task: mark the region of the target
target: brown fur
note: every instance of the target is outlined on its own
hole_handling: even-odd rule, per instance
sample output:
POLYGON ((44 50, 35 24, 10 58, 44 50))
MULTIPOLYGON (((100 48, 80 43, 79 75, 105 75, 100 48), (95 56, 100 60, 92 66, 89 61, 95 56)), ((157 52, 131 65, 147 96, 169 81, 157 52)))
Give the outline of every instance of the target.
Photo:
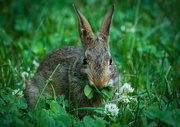
MULTIPOLYGON (((78 107, 96 107, 100 106, 103 101, 102 97, 96 93, 95 94, 92 99, 87 99, 84 93, 84 88, 88 83, 93 86, 94 84, 99 90, 107 86, 109 82, 114 86, 113 90, 115 91, 117 88, 118 80, 118 72, 114 62, 110 63, 111 57, 109 46, 109 34, 111 22, 114 10, 114 6, 109 10, 104 19, 100 28, 99 34, 95 37, 87 20, 79 11, 74 5, 78 20, 79 33, 82 43, 82 48, 81 50, 75 47, 69 46, 64 46, 57 49, 50 53, 46 57, 41 63, 37 71, 38 81, 41 92, 44 87, 46 83, 46 81, 50 76, 58 64, 60 64, 60 66, 55 73, 52 78, 53 86, 57 95, 64 94, 66 99, 71 99, 71 106, 75 108, 78 107)), ((38 89, 37 85, 36 76, 35 76, 28 82, 27 91, 27 100, 30 107, 35 107, 34 95, 37 100, 38 96, 38 89)), ((47 94, 52 95, 51 85, 49 83, 43 95, 47 94)), ((79 115, 83 116, 87 113, 93 112, 89 110, 79 110, 79 115)))

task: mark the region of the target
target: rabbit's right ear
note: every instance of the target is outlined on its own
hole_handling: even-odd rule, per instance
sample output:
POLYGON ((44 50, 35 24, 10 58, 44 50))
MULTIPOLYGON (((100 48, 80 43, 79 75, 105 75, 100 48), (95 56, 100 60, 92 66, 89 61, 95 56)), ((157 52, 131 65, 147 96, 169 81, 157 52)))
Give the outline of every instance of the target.
POLYGON ((110 28, 111 24, 114 11, 115 6, 114 4, 105 16, 101 25, 99 32, 99 34, 103 34, 107 36, 109 36, 110 28))
POLYGON ((88 37, 86 36, 89 35, 94 36, 89 23, 82 13, 76 8, 74 4, 73 5, 74 9, 75 9, 78 20, 78 27, 79 35, 82 41, 86 38, 84 37, 88 37))

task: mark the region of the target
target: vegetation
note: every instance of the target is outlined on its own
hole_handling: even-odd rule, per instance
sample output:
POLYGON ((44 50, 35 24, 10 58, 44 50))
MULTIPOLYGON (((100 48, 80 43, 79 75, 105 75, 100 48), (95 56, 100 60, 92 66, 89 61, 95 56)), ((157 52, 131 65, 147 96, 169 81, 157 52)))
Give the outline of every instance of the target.
MULTIPOLYGON (((0 116, 1 126, 75 126, 79 127, 84 126, 109 126, 113 127, 120 126, 180 126, 180 33, 180 2, 177 0, 166 1, 158 0, 137 0, 119 1, 113 0, 109 1, 93 0, 68 1, 58 0, 51 0, 47 1, 39 0, 0 0, 0 19, 0 116), (119 113, 114 116, 105 110, 105 104, 113 103, 113 100, 105 100, 103 105, 98 108, 92 108, 96 115, 86 115, 83 119, 79 119, 77 115, 66 111, 65 107, 69 106, 68 100, 64 100, 64 95, 58 95, 49 100, 45 100, 43 95, 39 101, 39 108, 28 110, 26 100, 23 95, 28 79, 32 78, 36 71, 38 65, 48 53, 57 48, 64 45, 72 45, 80 48, 81 44, 78 33, 78 27, 77 18, 74 10, 72 6, 73 2, 81 12, 85 15, 92 27, 92 30, 97 34, 103 18, 112 5, 115 4, 115 10, 110 35, 110 43, 111 53, 117 65, 121 79, 120 81, 122 85, 129 83, 132 87, 131 92, 125 94, 127 98, 123 98, 122 94, 118 93, 119 98, 116 109, 119 113)), ((110 107, 106 106, 106 109, 111 109, 114 105, 110 107)), ((45 98, 52 98, 50 95, 45 98)), ((89 98, 93 95, 88 94, 89 98)), ((92 89, 87 88, 91 92, 92 89)))

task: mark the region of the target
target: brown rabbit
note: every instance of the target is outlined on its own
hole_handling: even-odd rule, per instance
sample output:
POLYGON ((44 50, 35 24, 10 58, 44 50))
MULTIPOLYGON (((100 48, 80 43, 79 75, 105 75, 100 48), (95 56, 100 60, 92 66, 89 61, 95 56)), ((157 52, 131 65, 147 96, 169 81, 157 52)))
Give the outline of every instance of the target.
MULTIPOLYGON (((98 34, 95 37, 87 20, 79 10, 73 5, 77 15, 78 21, 79 31, 79 35, 81 39, 82 45, 82 50, 75 47, 69 46, 64 46, 57 49, 48 54, 44 60, 43 60, 38 68, 37 73, 38 81, 41 92, 44 87, 46 83, 46 81, 50 76, 58 64, 60 64, 60 66, 55 73, 52 78, 53 87, 54 87, 56 95, 64 94, 66 99, 71 99, 71 106, 75 108, 78 107, 97 107, 101 105, 103 101, 102 97, 96 92, 91 100, 87 98, 84 93, 84 87, 88 84, 92 85, 91 86, 95 85, 99 89, 105 88, 109 85, 115 86, 113 88, 114 93, 117 89, 118 85, 118 72, 115 64, 110 53, 109 42, 109 35, 111 23, 114 11, 114 4, 108 12, 105 17, 102 23, 98 34)), ((28 103, 31 108, 35 106, 34 95, 37 100, 39 94, 37 85, 36 76, 34 76, 29 82, 27 88, 27 99, 28 103)), ((45 90, 44 95, 48 94, 51 95, 52 93, 51 85, 49 84, 45 90)), ((83 116, 87 113, 91 113, 91 110, 79 110, 79 115, 83 116)))

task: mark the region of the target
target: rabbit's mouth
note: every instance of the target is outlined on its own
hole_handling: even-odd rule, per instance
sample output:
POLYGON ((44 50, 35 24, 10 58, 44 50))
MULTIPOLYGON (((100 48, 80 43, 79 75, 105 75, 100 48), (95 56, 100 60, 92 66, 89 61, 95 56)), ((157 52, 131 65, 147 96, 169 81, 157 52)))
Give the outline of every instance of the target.
POLYGON ((94 87, 95 85, 99 90, 102 89, 107 86, 109 80, 108 76, 104 76, 103 78, 99 79, 98 77, 94 78, 93 76, 89 76, 89 81, 90 85, 94 87))

